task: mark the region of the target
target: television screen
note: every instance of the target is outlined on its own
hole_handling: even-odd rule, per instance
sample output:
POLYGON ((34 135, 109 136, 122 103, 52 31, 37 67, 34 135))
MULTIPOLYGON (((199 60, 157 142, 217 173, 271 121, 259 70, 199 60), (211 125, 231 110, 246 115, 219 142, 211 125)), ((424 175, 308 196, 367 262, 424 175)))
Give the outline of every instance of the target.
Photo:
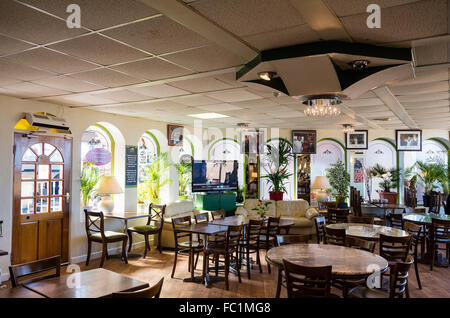
POLYGON ((238 161, 220 160, 194 160, 192 167, 192 192, 208 192, 233 191, 238 189, 238 161))

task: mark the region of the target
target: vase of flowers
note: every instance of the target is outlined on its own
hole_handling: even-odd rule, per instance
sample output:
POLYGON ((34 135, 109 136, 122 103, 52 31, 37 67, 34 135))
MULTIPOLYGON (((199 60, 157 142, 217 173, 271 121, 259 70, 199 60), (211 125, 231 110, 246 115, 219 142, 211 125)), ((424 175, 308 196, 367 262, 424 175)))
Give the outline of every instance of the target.
POLYGON ((269 210, 269 205, 272 203, 268 201, 263 202, 262 200, 258 200, 258 203, 256 207, 252 209, 252 210, 256 211, 258 215, 262 218, 265 218, 267 213, 269 210))

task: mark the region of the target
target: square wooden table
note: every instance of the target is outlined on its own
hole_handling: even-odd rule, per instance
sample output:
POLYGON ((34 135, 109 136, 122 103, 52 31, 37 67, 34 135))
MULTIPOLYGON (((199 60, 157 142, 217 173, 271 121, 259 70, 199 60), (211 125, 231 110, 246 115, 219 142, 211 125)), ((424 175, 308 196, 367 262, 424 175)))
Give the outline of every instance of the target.
POLYGON ((133 291, 148 287, 150 287, 148 283, 131 278, 102 268, 98 268, 91 270, 85 271, 74 274, 61 276, 43 280, 25 285, 28 289, 49 298, 98 298, 107 297, 116 292, 133 291), (80 283, 80 288, 69 287, 67 283, 69 278, 74 277, 71 275, 79 275, 80 283))
MULTIPOLYGON (((200 223, 198 224, 192 224, 189 226, 185 226, 174 229, 175 232, 192 233, 192 234, 207 235, 205 236, 226 232, 229 228, 226 226, 216 225, 208 223, 200 223)), ((191 277, 183 279, 184 282, 188 282, 203 283, 203 276, 194 276, 194 257, 192 254, 191 261, 191 277)), ((208 288, 210 283, 213 279, 207 272, 206 277, 205 286, 208 288)), ((191 248, 189 252, 191 254, 191 248)), ((218 278, 213 278, 216 280, 218 278)))

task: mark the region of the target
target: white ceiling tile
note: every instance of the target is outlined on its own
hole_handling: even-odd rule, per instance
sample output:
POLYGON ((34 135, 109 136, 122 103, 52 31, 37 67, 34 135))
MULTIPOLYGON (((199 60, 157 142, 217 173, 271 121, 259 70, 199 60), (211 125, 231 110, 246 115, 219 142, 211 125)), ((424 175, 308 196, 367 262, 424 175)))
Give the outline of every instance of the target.
POLYGON ((72 92, 83 92, 96 90, 105 88, 105 87, 97 85, 76 79, 65 76, 61 76, 57 77, 45 79, 35 80, 34 82, 41 85, 55 88, 72 92))
POLYGON ((260 99, 261 97, 257 95, 248 92, 244 90, 229 90, 227 91, 210 93, 206 94, 206 96, 211 97, 215 99, 220 100, 224 102, 236 102, 248 100, 260 99))
POLYGON ((208 97, 201 95, 192 95, 190 96, 183 96, 176 99, 177 102, 188 106, 199 106, 217 104, 222 103, 221 101, 208 97))
POLYGON ((144 95, 156 98, 162 98, 182 95, 189 94, 189 92, 164 84, 160 84, 162 85, 147 86, 141 87, 137 87, 127 88, 131 91, 144 95))
POLYGON ((9 93, 11 95, 25 97, 38 97, 58 95, 68 94, 69 92, 67 91, 51 88, 26 82, 5 86, 2 88, 4 92, 9 93))
POLYGON ((234 87, 224 82, 218 80, 212 77, 204 77, 200 78, 173 82, 172 81, 171 86, 177 87, 191 92, 198 93, 203 92, 230 89, 234 87))
POLYGON ((237 106, 231 105, 233 104, 221 103, 223 104, 208 105, 200 106, 196 107, 202 110, 211 111, 211 112, 224 111, 241 110, 242 108, 237 106))
POLYGON ((447 92, 449 89, 449 81, 442 81, 440 82, 426 83, 401 86, 391 86, 391 90, 394 95, 412 95, 430 93, 447 92))

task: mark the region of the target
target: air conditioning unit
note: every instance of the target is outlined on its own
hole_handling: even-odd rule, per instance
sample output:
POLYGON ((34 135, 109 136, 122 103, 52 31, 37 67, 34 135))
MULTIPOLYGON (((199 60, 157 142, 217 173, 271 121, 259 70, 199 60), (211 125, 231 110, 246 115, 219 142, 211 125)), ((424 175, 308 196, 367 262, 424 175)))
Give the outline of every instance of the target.
POLYGON ((69 130, 70 123, 66 122, 64 119, 52 116, 45 114, 40 114, 26 113, 25 118, 30 125, 33 126, 48 128, 52 128, 65 130, 69 130))

